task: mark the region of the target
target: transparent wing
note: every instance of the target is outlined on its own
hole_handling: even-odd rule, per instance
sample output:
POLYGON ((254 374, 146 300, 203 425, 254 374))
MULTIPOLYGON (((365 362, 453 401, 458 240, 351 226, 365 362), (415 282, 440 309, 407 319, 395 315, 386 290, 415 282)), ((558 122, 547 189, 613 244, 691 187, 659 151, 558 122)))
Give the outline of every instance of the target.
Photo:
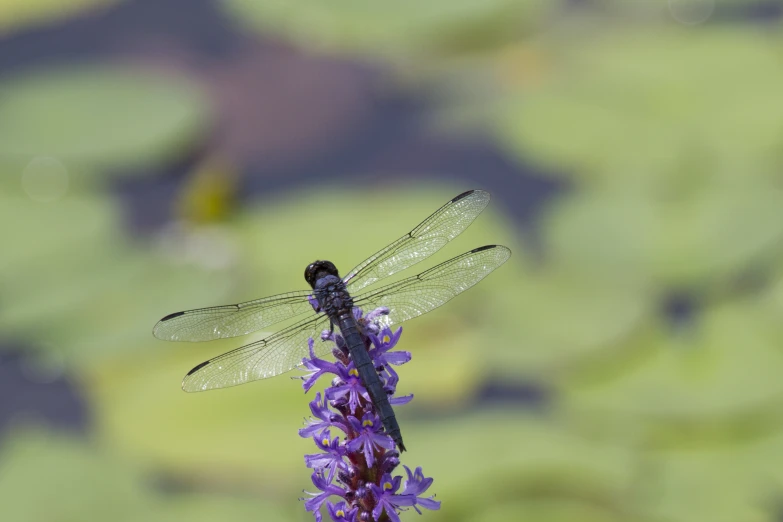
POLYGON ((309 356, 307 340, 311 337, 315 339, 315 352, 319 355, 323 355, 331 350, 333 344, 320 341, 320 334, 329 324, 328 316, 318 315, 301 321, 278 332, 265 339, 254 342, 223 354, 200 364, 191 370, 183 380, 182 387, 187 393, 234 386, 284 373, 302 364, 302 357, 309 356))
POLYGON ((473 286, 509 259, 511 252, 506 246, 488 245, 473 250, 451 259, 417 275, 385 286, 354 298, 355 305, 367 312, 384 305, 390 309, 388 316, 382 316, 379 321, 388 325, 397 324, 424 314, 442 305, 462 292, 473 286))
POLYGON ((348 285, 349 292, 356 292, 371 284, 411 266, 431 256, 468 227, 488 204, 490 199, 490 194, 480 190, 471 190, 453 198, 406 235, 400 238, 362 262, 345 276, 344 280, 348 285))
MULTIPOLYGON (((320 314, 300 321, 266 338, 241 347, 204 362, 192 369, 183 380, 182 387, 185 391, 193 392, 234 386, 255 380, 271 377, 288 371, 300 365, 302 358, 308 355, 308 338, 316 338, 315 351, 317 355, 324 355, 331 350, 332 344, 320 342, 320 333, 330 324, 327 315, 320 314)), ((511 251, 504 246, 490 245, 475 249, 445 262, 417 275, 367 293, 355 299, 355 304, 367 311, 382 306, 390 307, 390 315, 384 318, 387 325, 397 324, 428 312, 440 306, 477 283, 510 257, 511 251)))
POLYGON ((159 321, 153 329, 153 335, 159 339, 174 341, 204 341, 238 336, 250 333, 309 311, 313 310, 307 298, 313 291, 300 291, 287 293, 237 304, 203 308, 170 314, 159 321))

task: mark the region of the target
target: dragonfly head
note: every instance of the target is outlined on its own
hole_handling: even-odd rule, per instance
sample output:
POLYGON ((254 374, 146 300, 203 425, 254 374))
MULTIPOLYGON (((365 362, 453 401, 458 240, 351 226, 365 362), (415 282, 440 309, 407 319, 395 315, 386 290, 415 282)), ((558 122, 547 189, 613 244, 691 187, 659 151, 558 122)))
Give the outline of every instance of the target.
POLYGON ((339 277, 338 271, 334 264, 329 261, 320 261, 320 260, 312 263, 306 268, 304 276, 309 285, 314 288, 317 281, 323 277, 329 275, 339 277))

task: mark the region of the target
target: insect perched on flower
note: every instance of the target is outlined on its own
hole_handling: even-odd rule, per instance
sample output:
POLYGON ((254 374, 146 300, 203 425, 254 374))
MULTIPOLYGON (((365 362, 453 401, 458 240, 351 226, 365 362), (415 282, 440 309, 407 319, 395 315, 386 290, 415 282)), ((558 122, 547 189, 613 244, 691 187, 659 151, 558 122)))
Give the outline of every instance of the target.
MULTIPOLYGON (((298 433, 305 438, 312 438, 320 453, 305 455, 306 466, 313 469, 312 481, 318 491, 305 500, 305 508, 313 513, 317 522, 322 520, 321 507, 325 505, 331 520, 338 522, 380 521, 384 520, 399 521, 399 512, 411 507, 421 514, 420 507, 432 510, 440 509, 440 502, 430 497, 422 497, 434 480, 424 477, 420 466, 413 472, 404 465, 407 476, 405 486, 401 489, 402 476, 393 476, 393 471, 401 464, 395 442, 386 432, 369 395, 361 381, 343 339, 339 334, 327 331, 322 334, 322 340, 334 342, 335 363, 318 358, 314 352, 314 339, 308 341, 310 357, 302 359, 303 369, 310 374, 301 377, 305 391, 309 391, 321 376, 329 374, 334 378, 322 394, 318 391, 310 405, 312 417, 298 433), (340 497, 336 504, 329 501, 329 497, 340 497)), ((399 376, 391 366, 404 364, 412 358, 410 352, 392 351, 402 334, 402 327, 395 332, 384 326, 377 319, 389 313, 387 308, 379 308, 362 317, 362 311, 356 307, 353 313, 366 332, 365 345, 392 405, 401 405, 412 401, 413 395, 395 397, 399 376)))
POLYGON ((372 286, 430 257, 463 232, 489 204, 490 194, 481 190, 468 190, 452 198, 410 231, 366 259, 342 277, 332 261, 318 259, 307 266, 303 274, 310 288, 240 303, 175 312, 162 318, 152 330, 157 338, 173 341, 203 341, 244 335, 290 319, 296 321, 275 333, 195 365, 183 379, 183 390, 196 392, 228 387, 278 375, 302 365, 312 373, 303 380, 307 391, 322 374, 334 374, 334 383, 310 405, 315 419, 303 430, 303 437, 313 437, 321 453, 307 456, 306 462, 313 470, 313 482, 320 491, 305 503, 320 521, 320 508, 331 495, 343 497, 345 506, 326 504, 333 519, 397 520, 397 512, 407 507, 436 509, 440 503, 420 496, 432 482, 424 478, 419 468, 409 477, 403 490, 399 491, 401 477, 391 477, 405 445, 392 405, 408 403, 413 397, 394 397, 399 376, 391 367, 409 361, 409 352, 391 352, 402 331, 393 332, 388 328, 432 311, 481 281, 510 258, 511 250, 501 245, 490 244, 474 248, 417 274, 380 286, 372 286), (336 364, 317 358, 329 344, 314 348, 314 338, 327 326, 331 329, 323 338, 335 344, 336 364), (360 309, 374 310, 362 317, 360 309), (309 357, 303 351, 307 340, 309 357))

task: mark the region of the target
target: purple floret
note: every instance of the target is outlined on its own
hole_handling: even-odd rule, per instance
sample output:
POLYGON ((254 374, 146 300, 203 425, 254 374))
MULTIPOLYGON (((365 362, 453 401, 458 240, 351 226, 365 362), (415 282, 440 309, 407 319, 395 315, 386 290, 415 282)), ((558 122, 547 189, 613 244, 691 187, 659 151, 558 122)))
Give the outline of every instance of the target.
POLYGON ((309 371, 311 373, 300 378, 303 380, 303 387, 306 393, 310 389, 321 376, 329 373, 339 375, 341 369, 339 364, 329 362, 316 356, 314 352, 314 341, 312 338, 308 340, 308 346, 310 358, 302 358, 302 365, 305 371, 309 371))
POLYGON ((418 507, 419 506, 432 510, 438 510, 440 507, 440 501, 435 501, 433 497, 419 498, 432 484, 434 479, 424 477, 421 467, 417 467, 413 474, 407 466, 403 466, 407 474, 407 479, 405 487, 402 493, 404 495, 411 495, 414 499, 413 509, 422 514, 418 507))
POLYGON ((395 445, 394 441, 387 435, 381 431, 382 427, 381 421, 375 413, 367 411, 360 422, 356 417, 351 416, 347 417, 354 431, 354 437, 346 443, 348 450, 352 452, 363 452, 365 458, 368 466, 373 467, 375 460, 374 453, 382 448, 389 450, 393 449, 395 445))
POLYGON ((334 522, 358 522, 357 513, 358 515, 358 508, 356 507, 349 509, 344 500, 335 504, 330 503, 332 502, 327 502, 327 511, 334 522))
POLYGON ((350 469, 344 458, 347 452, 345 446, 341 445, 339 437, 331 439, 329 431, 325 430, 312 438, 319 449, 324 452, 305 456, 306 467, 314 469, 328 470, 327 482, 331 482, 338 470, 346 470, 350 469))
POLYGON ((321 518, 320 509, 322 504, 331 496, 339 496, 345 499, 346 491, 338 486, 330 484, 330 481, 324 475, 323 470, 315 470, 311 477, 313 483, 320 493, 316 493, 304 492, 312 497, 305 501, 305 509, 314 513, 316 521, 320 522, 321 518))
POLYGON ((370 486, 376 501, 376 505, 372 512, 373 519, 378 521, 384 510, 391 521, 399 522, 398 512, 404 507, 412 505, 413 499, 409 496, 401 495, 397 494, 402 477, 399 476, 392 478, 390 474, 384 474, 379 485, 373 484, 370 486))
POLYGON ((321 401, 321 393, 317 392, 314 400, 309 403, 314 419, 307 420, 307 426, 299 430, 299 435, 305 438, 309 438, 315 433, 329 428, 334 426, 339 428, 345 432, 349 430, 349 425, 346 419, 331 410, 325 397, 321 401))
POLYGON ((377 368, 383 367, 381 374, 386 376, 386 382, 385 387, 393 393, 396 389, 396 385, 399 380, 399 376, 391 366, 405 364, 411 360, 411 356, 410 352, 404 351, 390 352, 391 349, 395 347, 402 333, 402 328, 399 328, 396 332, 392 332, 390 328, 384 327, 377 336, 373 334, 369 335, 374 347, 369 353, 377 368))
POLYGON ((369 395, 362 383, 358 372, 351 361, 349 367, 342 367, 339 371, 337 380, 325 391, 327 399, 334 402, 347 405, 351 414, 355 414, 356 410, 360 407, 362 398, 366 401, 370 401, 369 395))

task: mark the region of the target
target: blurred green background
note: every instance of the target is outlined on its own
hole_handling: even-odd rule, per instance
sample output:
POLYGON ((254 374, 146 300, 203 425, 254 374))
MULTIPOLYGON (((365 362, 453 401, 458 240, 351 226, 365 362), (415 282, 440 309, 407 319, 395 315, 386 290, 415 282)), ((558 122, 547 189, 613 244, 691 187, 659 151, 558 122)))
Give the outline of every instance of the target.
POLYGON ((461 298, 406 326, 401 343, 414 357, 401 371, 400 391, 417 398, 397 411, 409 450, 401 461, 432 476, 441 511, 422 515, 431 521, 642 522, 774 522, 783 518, 783 3, 778 0, 490 0, 375 2, 300 0, 120 0, 108 1, 0 0, 0 520, 12 522, 129 521, 311 521, 297 497, 312 486, 302 456, 315 448, 296 435, 311 399, 287 376, 205 394, 184 394, 178 386, 187 369, 249 340, 237 339, 201 344, 164 343, 151 337, 153 323, 176 310, 242 301, 304 287, 303 268, 315 258, 332 259, 343 271, 405 232, 454 195, 471 187, 489 190, 494 201, 477 222, 426 266, 486 243, 506 244, 515 252, 510 262, 461 298))

